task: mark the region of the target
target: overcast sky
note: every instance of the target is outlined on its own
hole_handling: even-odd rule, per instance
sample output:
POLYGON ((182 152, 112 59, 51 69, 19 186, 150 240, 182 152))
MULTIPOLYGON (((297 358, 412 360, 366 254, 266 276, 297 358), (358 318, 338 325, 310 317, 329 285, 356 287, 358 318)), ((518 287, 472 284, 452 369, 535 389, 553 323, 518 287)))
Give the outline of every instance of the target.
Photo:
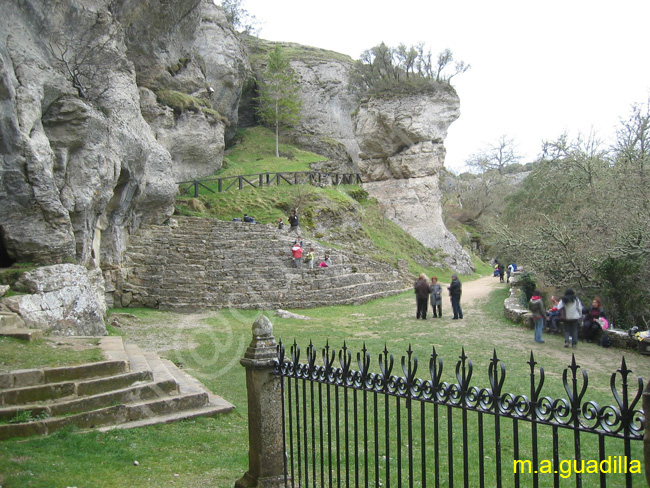
POLYGON ((602 139, 611 141, 621 118, 628 117, 633 103, 645 104, 650 96, 650 47, 647 22, 650 17, 650 0, 548 0, 541 2, 514 0, 463 0, 400 0, 330 0, 326 2, 303 0, 243 0, 243 7, 256 17, 260 28, 259 37, 274 41, 293 42, 340 52, 357 59, 362 51, 383 42, 392 47, 402 43, 410 46, 422 42, 435 54, 449 47, 456 58, 472 65, 470 70, 453 80, 461 102, 461 117, 451 125, 445 145, 447 149, 446 167, 459 172, 469 156, 497 143, 502 135, 513 139, 524 162, 532 161, 539 154, 542 140, 553 140, 566 131, 571 135, 595 133, 602 139))

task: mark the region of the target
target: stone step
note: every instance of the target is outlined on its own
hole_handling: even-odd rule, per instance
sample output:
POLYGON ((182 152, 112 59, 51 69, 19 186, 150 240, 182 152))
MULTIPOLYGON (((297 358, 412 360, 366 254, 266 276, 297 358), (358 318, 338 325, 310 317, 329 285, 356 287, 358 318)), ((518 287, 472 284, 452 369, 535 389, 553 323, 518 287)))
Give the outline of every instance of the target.
POLYGON ((6 310, 0 310, 0 335, 6 335, 4 331, 17 330, 21 330, 25 329, 25 324, 22 318, 17 314, 13 312, 6 310))
POLYGON ((42 339, 43 335, 42 330, 38 329, 18 328, 14 328, 7 327, 3 328, 0 328, 0 336, 13 338, 25 341, 30 342, 42 339))
MULTIPOLYGON (((129 376, 142 379, 125 388, 118 388, 80 398, 51 399, 26 406, 7 406, 0 408, 0 419, 10 419, 27 412, 33 417, 46 414, 49 418, 19 424, 0 424, 0 440, 18 437, 50 434, 67 426, 73 425, 83 430, 97 429, 126 428, 163 423, 200 416, 211 416, 231 411, 234 406, 208 390, 197 380, 175 366, 172 362, 159 358, 155 353, 144 351, 134 344, 124 344, 120 337, 106 337, 99 342, 107 358, 115 358, 111 361, 131 366, 131 372, 119 376, 129 376)), ((118 379, 111 383, 110 378, 98 378, 80 383, 81 389, 90 392, 102 383, 106 386, 118 386, 118 379)))
POLYGON ((82 430, 91 430, 101 426, 112 426, 135 421, 150 420, 159 416, 167 416, 188 410, 206 407, 206 395, 196 394, 186 394, 160 398, 146 401, 113 405, 91 411, 60 417, 53 417, 33 422, 18 424, 0 424, 0 441, 16 437, 26 437, 34 435, 49 435, 65 427, 74 426, 82 430))
POLYGON ((128 363, 124 360, 110 360, 91 363, 53 368, 32 369, 18 370, 0 374, 0 393, 5 389, 11 389, 65 382, 65 381, 80 380, 124 373, 128 371, 128 363))
POLYGON ((102 392, 123 388, 134 383, 152 380, 152 375, 150 371, 132 371, 127 373, 81 381, 68 381, 56 383, 47 382, 41 385, 4 389, 0 391, 0 406, 15 406, 48 401, 59 400, 66 398, 90 396, 102 392))
POLYGON ((9 421, 22 413, 29 412, 32 417, 37 417, 43 413, 50 417, 73 414, 94 410, 115 404, 124 403, 130 403, 170 395, 175 395, 179 393, 178 383, 173 379, 156 382, 149 381, 143 384, 137 384, 124 388, 100 393, 86 397, 63 401, 5 407, 0 408, 0 420, 9 421))

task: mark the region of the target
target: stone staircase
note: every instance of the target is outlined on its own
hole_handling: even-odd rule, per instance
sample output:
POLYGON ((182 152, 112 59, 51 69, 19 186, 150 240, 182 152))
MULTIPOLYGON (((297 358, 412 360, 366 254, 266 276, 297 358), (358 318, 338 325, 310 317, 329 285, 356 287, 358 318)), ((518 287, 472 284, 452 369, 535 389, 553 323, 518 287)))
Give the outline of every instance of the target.
POLYGON ((144 226, 130 239, 120 277, 109 281, 117 284, 108 301, 114 307, 140 306, 170 310, 192 310, 230 308, 266 309, 281 308, 305 308, 327 305, 358 304, 374 299, 399 293, 412 288, 410 281, 388 265, 374 261, 345 250, 326 249, 315 241, 303 238, 304 248, 314 247, 317 257, 329 251, 334 265, 328 268, 298 269, 294 267, 290 249, 296 237, 272 226, 187 217, 179 217, 175 226, 144 226))
POLYGON ((83 430, 106 430, 116 428, 129 428, 203 416, 210 416, 231 411, 233 406, 220 397, 212 394, 197 380, 177 368, 174 364, 140 348, 135 345, 123 343, 121 337, 104 337, 99 342, 107 360, 99 362, 67 367, 21 370, 0 374, 0 440, 37 435, 48 435, 70 425, 83 430), (21 417, 30 421, 22 423, 6 423, 21 417))

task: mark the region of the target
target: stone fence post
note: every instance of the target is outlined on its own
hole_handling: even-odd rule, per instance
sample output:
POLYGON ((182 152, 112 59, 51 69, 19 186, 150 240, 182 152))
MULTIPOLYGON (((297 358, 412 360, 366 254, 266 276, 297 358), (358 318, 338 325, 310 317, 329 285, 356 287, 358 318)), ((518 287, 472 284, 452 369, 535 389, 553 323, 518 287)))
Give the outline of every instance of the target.
POLYGON ((260 315, 255 321, 252 328, 253 339, 240 363, 246 368, 246 376, 248 404, 249 452, 249 469, 235 484, 235 488, 279 488, 284 486, 284 449, 281 388, 281 378, 273 373, 274 368, 273 363, 277 355, 277 344, 273 336, 273 327, 271 322, 266 316, 260 315))

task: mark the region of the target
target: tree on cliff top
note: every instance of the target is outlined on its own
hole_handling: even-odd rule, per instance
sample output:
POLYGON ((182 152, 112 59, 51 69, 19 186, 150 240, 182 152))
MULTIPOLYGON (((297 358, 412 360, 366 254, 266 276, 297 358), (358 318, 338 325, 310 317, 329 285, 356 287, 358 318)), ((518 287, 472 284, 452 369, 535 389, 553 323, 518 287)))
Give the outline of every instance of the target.
POLYGON ((350 86, 352 90, 359 92, 362 96, 366 94, 393 93, 397 91, 419 91, 429 89, 434 86, 446 85, 450 87, 452 78, 467 71, 471 66, 462 61, 456 61, 454 68, 450 69, 454 60, 451 50, 445 48, 434 61, 431 51, 425 51, 424 44, 420 43, 414 46, 407 46, 401 43, 397 48, 390 47, 383 43, 364 51, 356 62, 350 76, 350 86))
POLYGON ((281 47, 277 45, 269 54, 267 67, 259 84, 259 91, 257 113, 264 124, 274 129, 276 144, 276 157, 279 157, 279 131, 292 126, 298 121, 301 107, 301 101, 299 97, 299 83, 297 75, 284 55, 281 47))

